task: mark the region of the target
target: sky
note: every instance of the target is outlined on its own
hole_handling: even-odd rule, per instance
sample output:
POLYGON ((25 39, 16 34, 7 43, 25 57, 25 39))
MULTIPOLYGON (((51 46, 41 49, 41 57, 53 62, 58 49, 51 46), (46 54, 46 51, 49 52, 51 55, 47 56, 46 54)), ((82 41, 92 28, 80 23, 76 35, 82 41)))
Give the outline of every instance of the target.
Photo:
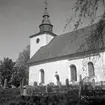
MULTIPOLYGON (((28 44, 29 46, 30 41, 29 36, 39 32, 39 26, 41 23, 44 12, 45 4, 44 5, 45 0, 0 0, 0 59, 1 61, 4 57, 8 57, 14 61, 16 61, 17 58, 19 53, 23 51, 28 44)), ((64 27, 66 23, 66 19, 72 15, 72 8, 75 2, 75 0, 48 0, 48 11, 50 16, 50 20, 53 26, 53 32, 58 35, 60 35, 64 33, 68 31, 67 29, 65 32, 63 32, 64 27)))
MULTIPOLYGON (((44 12, 45 4, 44 5, 45 0, 0 0, 0 59, 1 61, 4 57, 8 57, 14 61, 17 59, 19 53, 23 51, 28 44, 29 46, 30 41, 29 36, 39 32, 39 25, 40 25, 42 20, 42 16, 44 12)), ((53 32, 58 35, 63 34, 64 25, 65 25, 67 17, 70 16, 70 13, 73 6, 72 6, 74 2, 72 1, 74 0, 48 0, 48 11, 50 16, 50 20, 53 25, 53 32)))

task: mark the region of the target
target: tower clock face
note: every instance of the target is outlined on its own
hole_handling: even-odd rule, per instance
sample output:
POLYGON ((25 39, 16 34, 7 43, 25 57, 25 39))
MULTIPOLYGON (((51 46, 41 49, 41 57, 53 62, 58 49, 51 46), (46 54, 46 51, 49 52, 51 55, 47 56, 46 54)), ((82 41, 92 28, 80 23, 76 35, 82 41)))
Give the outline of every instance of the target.
POLYGON ((38 37, 36 40, 37 45, 40 41, 40 39, 38 37))

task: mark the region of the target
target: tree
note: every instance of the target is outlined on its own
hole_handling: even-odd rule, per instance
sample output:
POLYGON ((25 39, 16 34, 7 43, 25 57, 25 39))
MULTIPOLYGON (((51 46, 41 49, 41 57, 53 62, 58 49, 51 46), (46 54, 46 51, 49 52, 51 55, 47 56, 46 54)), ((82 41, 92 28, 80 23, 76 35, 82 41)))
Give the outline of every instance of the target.
POLYGON ((86 21, 87 18, 88 20, 88 24, 89 22, 91 26, 96 22, 98 23, 94 25, 96 25, 96 29, 94 31, 92 27, 91 30, 92 28, 91 35, 87 38, 89 39, 85 39, 87 40, 87 44, 90 46, 87 46, 91 49, 95 49, 97 46, 98 45, 98 47, 103 48, 104 44, 103 35, 103 31, 105 27, 105 0, 76 0, 75 7, 74 5, 73 9, 75 12, 73 16, 69 18, 66 25, 65 26, 66 29, 69 24, 70 26, 71 20, 72 22, 74 18, 76 19, 74 25, 74 30, 78 28, 80 25, 84 23, 84 19, 86 21), (101 10, 102 13, 99 16, 98 14, 99 8, 100 10, 99 6, 100 7, 104 10, 103 11, 101 10), (96 44, 97 42, 98 44, 96 44))
POLYGON ((1 78, 2 86, 4 84, 4 80, 7 79, 7 80, 8 85, 13 72, 13 68, 15 64, 12 60, 13 59, 5 58, 4 59, 0 61, 0 70, 1 78))
POLYGON ((30 46, 29 45, 23 50, 24 51, 20 53, 17 60, 14 68, 14 72, 11 79, 12 84, 16 86, 16 87, 20 85, 20 83, 22 80, 23 79, 27 80, 26 81, 25 85, 26 83, 27 85, 28 81, 29 67, 27 64, 28 59, 29 61, 30 55, 30 46))
POLYGON ((19 67, 14 67, 13 69, 14 71, 11 77, 11 84, 17 87, 18 87, 22 84, 20 84, 23 78, 27 78, 27 77, 26 73, 25 68, 19 67))
POLYGON ((28 67, 27 64, 28 59, 29 61, 30 55, 30 46, 29 45, 22 51, 24 52, 19 53, 18 60, 17 58, 16 65, 14 66, 19 66, 19 67, 23 66, 27 68, 28 67))

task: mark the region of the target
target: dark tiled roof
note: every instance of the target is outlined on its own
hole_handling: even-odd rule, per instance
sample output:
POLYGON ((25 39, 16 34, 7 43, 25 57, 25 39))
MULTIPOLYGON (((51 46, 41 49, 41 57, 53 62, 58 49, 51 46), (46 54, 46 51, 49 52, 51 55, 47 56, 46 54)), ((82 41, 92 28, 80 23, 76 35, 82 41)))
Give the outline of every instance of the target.
POLYGON ((43 31, 45 32, 40 32, 30 36, 30 38, 34 37, 35 36, 41 35, 47 33, 45 34, 50 34, 52 36, 57 36, 57 35, 51 32, 43 31))
POLYGON ((94 30, 96 27, 96 25, 94 25, 91 27, 90 26, 74 31, 58 36, 57 36, 53 39, 51 41, 48 45, 41 47, 36 53, 29 61, 28 63, 31 64, 39 63, 43 61, 45 62, 46 61, 54 59, 64 57, 62 56, 67 56, 78 54, 82 52, 86 52, 89 51, 88 46, 86 43, 86 39, 91 33, 91 28, 94 30))

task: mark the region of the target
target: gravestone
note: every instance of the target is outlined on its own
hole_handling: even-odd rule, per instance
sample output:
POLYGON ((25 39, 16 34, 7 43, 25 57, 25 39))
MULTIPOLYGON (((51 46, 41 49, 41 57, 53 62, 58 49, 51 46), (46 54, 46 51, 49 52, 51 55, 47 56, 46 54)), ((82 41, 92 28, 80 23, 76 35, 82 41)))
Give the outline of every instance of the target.
POLYGON ((46 85, 46 94, 48 91, 48 85, 46 85))
POLYGON ((22 89, 22 78, 20 81, 20 89, 22 89))
POLYGON ((82 75, 79 75, 79 81, 82 81, 82 75))
POLYGON ((48 84, 53 87, 55 85, 53 84, 55 83, 51 82, 48 84))
POLYGON ((78 97, 81 98, 81 96, 83 89, 83 82, 82 77, 83 76, 79 75, 79 81, 80 79, 79 86, 79 92, 78 90, 79 94, 78 92, 78 97))
POLYGON ((28 95, 27 91, 27 87, 25 85, 23 88, 23 94, 21 95, 26 96, 28 95))
POLYGON ((59 80, 58 85, 60 89, 61 87, 61 82, 59 80))
POLYGON ((103 81, 101 81, 101 88, 103 88, 103 81))
POLYGON ((95 89, 95 79, 92 79, 92 88, 95 89))
POLYGON ((56 77, 57 84, 59 87, 60 78, 58 74, 57 73, 56 71, 55 77, 56 77))
POLYGON ((52 92, 52 86, 48 85, 46 85, 46 94, 48 92, 52 92))
POLYGON ((0 87, 2 87, 2 80, 0 78, 0 87))
POLYGON ((2 87, 2 75, 0 71, 0 87, 2 87))
POLYGON ((24 78, 22 78, 20 82, 20 89, 21 93, 20 91, 21 95, 23 95, 24 89, 23 90, 24 82, 24 78))
POLYGON ((5 79, 4 82, 4 89, 7 88, 7 79, 5 79))
POLYGON ((22 89, 24 85, 24 78, 22 78, 22 89))
POLYGON ((34 82, 34 86, 37 86, 37 82, 34 82))
POLYGON ((68 89, 69 85, 69 79, 66 79, 66 86, 68 89))

